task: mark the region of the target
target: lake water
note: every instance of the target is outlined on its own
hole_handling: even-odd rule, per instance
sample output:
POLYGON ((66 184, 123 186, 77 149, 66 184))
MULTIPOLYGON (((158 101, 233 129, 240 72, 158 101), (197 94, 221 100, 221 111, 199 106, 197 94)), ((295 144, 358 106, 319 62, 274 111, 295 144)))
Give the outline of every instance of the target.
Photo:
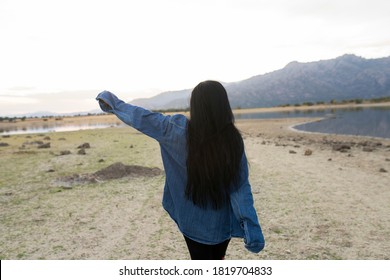
POLYGON ((118 126, 116 123, 92 123, 78 125, 68 124, 63 124, 59 122, 58 123, 46 124, 42 125, 30 126, 19 128, 15 126, 10 126, 6 128, 0 129, 0 135, 14 135, 21 134, 40 133, 61 132, 68 131, 72 131, 92 129, 105 128, 109 127, 118 126))
POLYGON ((287 112, 257 113, 253 114, 237 115, 235 119, 241 119, 280 118, 300 118, 304 117, 323 118, 322 120, 307 123, 294 126, 295 129, 310 132, 337 134, 352 135, 367 136, 385 138, 390 138, 390 107, 359 107, 357 108, 331 109, 323 110, 314 110, 300 111, 298 110, 287 112))
MULTIPOLYGON (((235 119, 260 119, 283 118, 324 118, 321 120, 294 126, 294 129, 312 132, 368 136, 386 138, 390 138, 390 107, 361 107, 357 108, 334 109, 320 110, 294 110, 286 112, 257 113, 241 114, 236 114, 235 119)), ((31 133, 41 133, 67 131, 72 131, 86 129, 106 128, 107 127, 118 126, 118 123, 91 123, 80 125, 65 125, 60 123, 46 124, 42 126, 31 127, 26 127, 19 129, 10 127, 6 129, 0 130, 0 135, 24 134, 31 133)))

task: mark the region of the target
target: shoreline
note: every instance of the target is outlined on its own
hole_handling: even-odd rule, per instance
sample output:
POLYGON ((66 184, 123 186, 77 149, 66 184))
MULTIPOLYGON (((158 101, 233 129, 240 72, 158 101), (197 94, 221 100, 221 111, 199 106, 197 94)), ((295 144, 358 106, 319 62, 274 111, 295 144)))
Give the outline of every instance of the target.
MULTIPOLYGON (((76 126, 84 127, 81 129, 96 129, 94 128, 87 128, 84 126, 99 126, 103 124, 107 124, 107 126, 120 126, 124 124, 112 114, 102 114, 98 115, 63 117, 41 118, 30 118, 23 121, 19 119, 15 122, 0 122, 0 136, 12 135, 37 134, 58 132, 62 131, 56 131, 56 125, 65 127, 70 126, 78 127, 76 126), (52 131, 42 132, 37 132, 27 131, 29 126, 35 129, 45 126, 51 128, 52 131), (7 129, 19 130, 15 133, 7 133, 7 129), (19 132, 25 130, 27 132, 19 132)), ((243 114, 259 113, 282 112, 305 111, 314 110, 328 110, 333 109, 356 108, 379 107, 390 107, 390 102, 384 102, 386 103, 352 104, 326 105, 300 106, 301 107, 281 107, 245 109, 233 110, 234 114, 238 115, 243 114)), ((326 118, 324 117, 312 117, 307 121, 291 125, 290 129, 304 133, 309 133, 325 135, 348 135, 350 134, 344 134, 313 132, 297 129, 293 127, 306 123, 315 122, 326 118)), ((356 136, 380 139, 390 139, 390 138, 377 137, 367 135, 349 135, 351 136, 356 136)), ((306 117, 285 117, 288 119, 297 119, 304 118, 306 117)), ((175 112, 180 113, 188 116, 189 112, 175 112)), ((249 119, 241 119, 237 118, 236 121, 237 122, 249 119)), ((269 119, 280 119, 278 117, 269 119)), ((71 130, 61 130, 64 131, 73 131, 71 130)), ((173 114, 168 112, 165 114, 173 114)))
MULTIPOLYGON (((343 104, 328 104, 316 105, 308 106, 308 105, 279 107, 268 107, 250 108, 232 109, 234 114, 242 114, 255 113, 272 112, 295 111, 318 110, 322 110, 342 108, 354 108, 377 107, 390 107, 390 102, 382 102, 380 103, 369 103, 357 104, 353 103, 343 104)), ((48 122, 62 121, 68 123, 72 123, 79 120, 86 121, 90 121, 97 117, 115 119, 109 117, 113 115, 108 114, 100 113, 102 114, 88 115, 64 116, 52 116, 43 118, 35 118, 33 117, 27 118, 23 121, 19 120, 21 119, 17 117, 15 122, 0 121, 0 127, 13 124, 24 123, 33 122, 31 123, 39 122, 43 121, 48 122)), ((186 111, 168 112, 163 112, 168 115, 179 114, 188 115, 190 112, 186 111)))
POLYGON ((371 140, 375 140, 390 141, 390 138, 380 137, 371 136, 367 135, 363 135, 343 134, 335 133, 317 132, 309 131, 297 129, 295 127, 300 125, 319 121, 324 119, 326 118, 316 118, 313 120, 309 120, 302 122, 293 124, 288 127, 289 130, 299 133, 319 135, 326 136, 334 136, 349 137, 364 138, 368 140, 373 139, 371 140))
MULTIPOLYGON (((355 137, 378 140, 390 141, 390 138, 378 137, 366 135, 341 134, 337 133, 316 132, 297 129, 294 127, 304 124, 315 122, 325 118, 315 118, 315 119, 297 123, 291 124, 287 129, 297 133, 301 133, 310 135, 313 134, 313 135, 334 136, 355 137)), ((29 132, 13 133, 3 132, 2 133, 0 129, 0 138, 8 138, 6 137, 21 135, 19 136, 38 135, 49 134, 50 135, 54 133, 75 132, 79 131, 92 130, 106 129, 112 127, 126 127, 126 125, 120 124, 115 124, 99 127, 90 128, 86 128, 71 130, 52 130, 44 132, 29 132)), ((297 118, 273 118, 267 120, 271 120, 294 119, 299 119, 297 118)), ((236 124, 242 121, 248 121, 249 119, 243 120, 236 120, 236 124)), ((253 119, 256 120, 262 120, 260 119, 253 119)))
POLYGON ((386 138, 370 136, 362 135, 343 134, 329 133, 315 132, 300 130, 293 127, 303 124, 314 122, 321 120, 325 118, 309 118, 301 117, 299 118, 259 119, 241 119, 236 121, 237 126, 243 125, 247 126, 251 124, 255 125, 258 124, 267 124, 264 126, 268 127, 268 123, 271 124, 275 124, 280 123, 281 125, 278 130, 271 130, 267 128, 265 134, 270 135, 275 138, 279 133, 284 135, 293 136, 306 136, 318 139, 328 138, 327 137, 336 139, 349 140, 373 140, 371 141, 379 140, 389 144, 390 146, 390 138, 386 138))

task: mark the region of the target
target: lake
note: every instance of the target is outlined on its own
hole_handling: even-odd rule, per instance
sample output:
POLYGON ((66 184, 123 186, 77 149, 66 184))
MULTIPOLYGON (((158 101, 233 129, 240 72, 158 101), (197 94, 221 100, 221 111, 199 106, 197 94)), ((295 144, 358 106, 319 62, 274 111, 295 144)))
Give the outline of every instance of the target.
POLYGON ((257 113, 238 115, 236 115, 236 119, 254 119, 287 118, 300 118, 304 117, 323 118, 322 120, 301 124, 294 126, 294 129, 310 132, 337 134, 352 135, 367 136, 385 138, 390 138, 390 107, 381 107, 376 107, 341 108, 337 109, 315 110, 297 110, 286 112, 257 113))
POLYGON ((97 123, 73 124, 64 124, 60 122, 47 124, 39 125, 27 125, 23 127, 12 126, 12 124, 6 128, 0 129, 0 135, 15 135, 20 134, 41 133, 60 132, 69 131, 73 131, 91 129, 107 128, 108 127, 118 126, 118 123, 97 123))
MULTIPOLYGON (((295 110, 279 112, 249 113, 235 115, 235 119, 264 119, 287 118, 322 118, 322 120, 301 124, 294 126, 295 129, 310 132, 367 136, 386 138, 390 138, 390 107, 387 106, 377 107, 340 108, 334 109, 310 110, 295 110)), ((29 133, 40 133, 81 130, 84 129, 90 129, 103 128, 122 125, 120 122, 112 123, 103 123, 67 124, 59 122, 41 125, 20 127, 10 125, 5 129, 0 130, 0 135, 26 134, 29 133)))

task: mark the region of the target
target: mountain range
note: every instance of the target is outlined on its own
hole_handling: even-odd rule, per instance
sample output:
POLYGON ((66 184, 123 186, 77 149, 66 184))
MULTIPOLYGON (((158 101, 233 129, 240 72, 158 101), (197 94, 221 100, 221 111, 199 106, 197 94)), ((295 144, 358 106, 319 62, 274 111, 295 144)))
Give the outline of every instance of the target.
MULTIPOLYGON (((347 54, 333 59, 302 63, 295 61, 290 63, 283 68, 263 75, 258 75, 242 81, 230 83, 222 83, 226 88, 232 108, 243 108, 270 107, 289 104, 299 104, 305 102, 328 102, 332 100, 337 101, 355 99, 369 99, 390 96, 390 57, 371 59, 367 59, 351 54, 347 54)), ((184 89, 184 90, 164 92, 153 97, 132 100, 130 103, 153 110, 183 109, 189 107, 189 100, 192 89, 184 89)))

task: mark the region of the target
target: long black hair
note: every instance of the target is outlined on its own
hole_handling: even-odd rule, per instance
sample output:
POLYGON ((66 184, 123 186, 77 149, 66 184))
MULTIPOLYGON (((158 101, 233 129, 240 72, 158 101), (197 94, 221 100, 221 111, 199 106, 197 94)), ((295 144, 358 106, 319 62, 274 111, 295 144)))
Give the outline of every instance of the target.
POLYGON ((204 208, 211 206, 215 209, 220 209, 223 205, 229 201, 229 194, 236 185, 239 174, 240 164, 244 148, 242 136, 234 124, 234 116, 230 106, 226 90, 221 83, 214 81, 206 81, 200 83, 193 89, 190 102, 190 118, 188 124, 188 148, 187 169, 188 179, 186 189, 186 197, 191 200, 197 205, 204 208))

